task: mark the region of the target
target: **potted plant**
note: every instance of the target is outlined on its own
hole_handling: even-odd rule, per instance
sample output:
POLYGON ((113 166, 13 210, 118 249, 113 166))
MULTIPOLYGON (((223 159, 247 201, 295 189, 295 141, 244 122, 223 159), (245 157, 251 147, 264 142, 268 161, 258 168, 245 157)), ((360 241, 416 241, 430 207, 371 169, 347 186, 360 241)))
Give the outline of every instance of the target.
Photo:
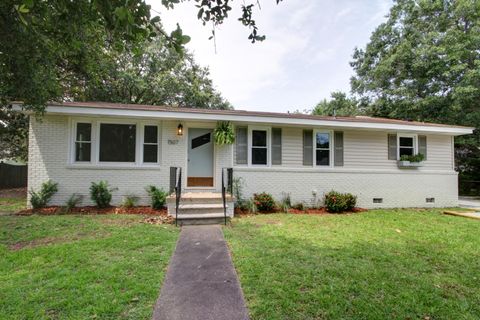
POLYGON ((412 155, 403 155, 401 156, 399 161, 398 162, 398 166, 401 167, 419 167, 424 166, 422 162, 425 158, 423 154, 419 153, 420 154, 412 155))
POLYGON ((235 141, 235 135, 233 125, 228 121, 221 121, 223 122, 218 122, 216 127, 214 130, 214 135, 215 143, 218 145, 224 145, 233 144, 235 141))

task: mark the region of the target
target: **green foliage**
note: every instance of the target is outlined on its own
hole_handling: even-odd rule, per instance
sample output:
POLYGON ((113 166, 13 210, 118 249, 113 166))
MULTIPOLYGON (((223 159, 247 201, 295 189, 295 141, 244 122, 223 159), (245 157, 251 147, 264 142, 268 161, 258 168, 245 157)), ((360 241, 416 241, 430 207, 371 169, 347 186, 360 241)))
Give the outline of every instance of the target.
POLYGON ((70 196, 65 205, 65 212, 67 213, 71 212, 72 209, 78 206, 78 204, 82 201, 83 197, 82 195, 78 195, 74 193, 70 196))
POLYGON ((240 208, 246 210, 250 213, 252 214, 256 214, 258 211, 258 209, 254 200, 253 199, 249 199, 242 202, 242 203, 240 208))
POLYGON ((151 198, 151 207, 154 209, 158 210, 164 208, 168 194, 167 192, 160 188, 160 189, 152 185, 151 185, 146 188, 147 192, 151 198))
POLYGON ((298 210, 302 210, 302 211, 306 209, 305 204, 301 202, 297 203, 296 203, 292 205, 292 208, 298 210))
POLYGON ((234 143, 235 141, 235 137, 234 128, 232 123, 228 121, 222 121, 217 123, 216 127, 214 130, 214 135, 215 143, 218 145, 229 145, 234 143))
POLYGON ((243 197, 244 179, 241 177, 235 177, 232 182, 233 194, 233 195, 235 198, 236 204, 237 204, 241 203, 244 199, 243 197))
POLYGON ((45 207, 54 194, 58 191, 58 184, 51 181, 52 180, 47 180, 49 181, 42 183, 40 191, 38 192, 33 191, 33 189, 29 191, 30 195, 30 201, 33 208, 36 209, 45 207))
POLYGON ((351 211, 355 207, 356 203, 357 197, 349 193, 340 193, 332 190, 324 196, 324 204, 328 212, 337 213, 345 212, 346 211, 351 211))
POLYGON ((290 193, 282 193, 282 198, 278 204, 279 209, 283 212, 288 213, 289 210, 292 206, 290 193))
POLYGON ((353 116, 357 115, 361 113, 357 102, 355 99, 347 97, 346 93, 340 92, 331 92, 331 99, 328 101, 325 99, 316 105, 312 112, 313 115, 332 116, 353 116))
POLYGON ((403 155, 400 157, 400 161, 421 162, 425 159, 425 156, 423 154, 419 153, 415 155, 403 155))
POLYGON ((270 212, 274 210, 275 208, 275 202, 271 194, 269 194, 264 192, 262 193, 254 194, 253 197, 253 201, 258 211, 265 212, 270 212))
POLYGON ((122 202, 122 206, 126 208, 130 208, 134 207, 138 204, 139 198, 138 196, 134 195, 125 195, 122 202))
POLYGON ((112 192, 117 190, 117 188, 111 188, 108 183, 107 181, 99 181, 98 183, 92 182, 90 188, 90 196, 92 201, 94 201, 99 208, 105 208, 110 206, 111 198, 112 200, 112 192))
POLYGON ((457 169, 460 174, 460 178, 480 180, 480 156, 476 151, 480 146, 480 2, 467 0, 448 1, 438 0, 429 1, 397 0, 392 7, 387 21, 378 26, 371 36, 370 41, 364 49, 355 49, 352 64, 355 74, 351 81, 352 91, 367 103, 367 113, 374 116, 444 123, 448 124, 472 126, 477 128, 474 135, 456 138, 457 169), (468 152, 471 157, 464 157, 468 152))
POLYGON ((2 106, 0 102, 0 159, 6 159, 19 160, 25 162, 28 160, 28 117, 20 112, 12 111, 11 106, 2 106))

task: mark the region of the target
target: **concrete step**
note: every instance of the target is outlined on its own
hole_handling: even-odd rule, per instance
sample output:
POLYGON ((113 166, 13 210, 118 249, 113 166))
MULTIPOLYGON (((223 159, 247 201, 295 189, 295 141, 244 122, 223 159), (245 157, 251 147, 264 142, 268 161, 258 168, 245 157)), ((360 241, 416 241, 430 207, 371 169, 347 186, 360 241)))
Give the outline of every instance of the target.
POLYGON ((214 213, 207 213, 205 214, 179 214, 178 217, 177 224, 182 225, 200 225, 221 224, 225 224, 225 219, 224 214, 214 213))
MULTIPOLYGON (((200 210, 207 209, 222 209, 223 211, 223 203, 201 203, 189 204, 185 204, 181 203, 179 206, 179 210, 195 210, 202 209, 200 210)), ((228 208, 228 205, 225 206, 228 208)))

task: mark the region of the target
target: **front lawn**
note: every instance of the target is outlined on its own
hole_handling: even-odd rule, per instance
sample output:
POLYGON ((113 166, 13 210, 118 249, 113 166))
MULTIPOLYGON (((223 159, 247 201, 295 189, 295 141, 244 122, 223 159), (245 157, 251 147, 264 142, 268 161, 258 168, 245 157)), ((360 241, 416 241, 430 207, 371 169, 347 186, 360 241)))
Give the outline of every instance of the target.
POLYGON ((440 210, 377 210, 349 215, 291 215, 283 214, 261 215, 233 220, 233 226, 224 229, 247 302, 252 319, 477 319, 480 314, 480 221, 464 218, 443 215, 440 210))
POLYGON ((0 319, 150 319, 167 266, 178 236, 178 229, 168 225, 152 225, 141 223, 144 216, 109 215, 87 216, 68 216, 32 216, 28 217, 10 216, 0 216, 0 319))
POLYGON ((22 198, 10 197, 6 198, 0 197, 0 213, 12 213, 25 209, 26 205, 26 198, 20 197, 22 198))

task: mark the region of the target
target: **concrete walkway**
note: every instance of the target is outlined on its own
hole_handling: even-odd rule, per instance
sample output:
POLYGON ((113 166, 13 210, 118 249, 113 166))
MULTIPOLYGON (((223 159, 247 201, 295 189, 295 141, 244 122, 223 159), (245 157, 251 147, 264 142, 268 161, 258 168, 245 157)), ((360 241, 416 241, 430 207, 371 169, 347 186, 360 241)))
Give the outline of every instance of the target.
POLYGON ((221 319, 236 320, 248 319, 248 314, 239 282, 220 226, 183 226, 175 252, 170 262, 165 280, 158 300, 155 306, 153 320, 217 320, 221 319))

